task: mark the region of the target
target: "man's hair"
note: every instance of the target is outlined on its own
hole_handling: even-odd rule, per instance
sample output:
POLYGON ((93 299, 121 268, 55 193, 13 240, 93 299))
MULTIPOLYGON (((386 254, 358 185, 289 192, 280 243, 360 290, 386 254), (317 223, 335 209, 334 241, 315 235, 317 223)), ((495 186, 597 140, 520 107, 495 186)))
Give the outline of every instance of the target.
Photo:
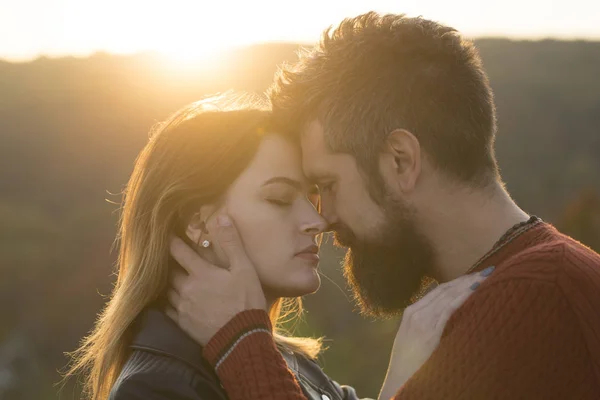
POLYGON ((403 15, 379 15, 373 11, 356 17, 343 20, 337 28, 325 30, 319 44, 313 49, 300 55, 300 60, 295 64, 282 67, 269 91, 275 119, 280 127, 298 135, 307 123, 316 120, 322 124, 327 144, 332 151, 349 153, 355 157, 359 166, 371 177, 378 177, 378 156, 388 135, 395 129, 405 129, 416 136, 432 164, 447 175, 474 186, 485 186, 499 176, 494 151, 494 141, 496 129, 495 109, 492 92, 479 55, 473 44, 460 36, 455 29, 421 18, 410 18, 403 15))

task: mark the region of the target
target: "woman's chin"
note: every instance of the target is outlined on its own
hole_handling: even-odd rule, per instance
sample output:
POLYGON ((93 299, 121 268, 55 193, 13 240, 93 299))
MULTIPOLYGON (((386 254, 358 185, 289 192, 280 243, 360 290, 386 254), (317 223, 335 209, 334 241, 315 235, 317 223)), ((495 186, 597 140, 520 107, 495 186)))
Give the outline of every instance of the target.
POLYGON ((280 282, 276 285, 272 285, 274 290, 271 291, 278 293, 278 297, 298 297, 314 293, 319 289, 321 282, 320 277, 316 269, 312 268, 310 270, 302 271, 302 273, 291 274, 285 277, 285 282, 280 282))
POLYGON ((304 295, 315 293, 320 287, 321 283, 320 275, 317 272, 317 270, 313 270, 314 275, 310 277, 309 281, 307 281, 305 287, 303 288, 304 290, 304 295))

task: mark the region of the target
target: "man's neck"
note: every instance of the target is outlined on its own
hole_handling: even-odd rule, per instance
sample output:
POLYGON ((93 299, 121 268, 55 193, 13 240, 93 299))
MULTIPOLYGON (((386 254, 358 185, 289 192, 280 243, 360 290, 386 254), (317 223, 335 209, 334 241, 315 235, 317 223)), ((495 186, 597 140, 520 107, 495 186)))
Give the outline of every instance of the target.
POLYGON ((457 191, 449 194, 443 203, 444 207, 439 208, 439 197, 437 207, 431 207, 431 212, 422 217, 427 236, 432 240, 436 253, 437 269, 431 273, 439 282, 447 282, 464 274, 491 249, 504 233, 517 223, 527 220, 529 216, 517 206, 499 182, 494 188, 483 191, 457 191))

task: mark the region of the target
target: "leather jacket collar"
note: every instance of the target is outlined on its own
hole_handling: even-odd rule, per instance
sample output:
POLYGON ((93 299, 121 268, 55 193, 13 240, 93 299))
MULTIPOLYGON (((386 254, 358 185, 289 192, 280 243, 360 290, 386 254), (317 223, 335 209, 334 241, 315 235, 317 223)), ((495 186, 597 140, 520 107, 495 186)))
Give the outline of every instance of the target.
MULTIPOLYGON (((203 374, 208 374, 217 378, 211 365, 204 358, 202 353, 203 348, 188 335, 183 331, 165 314, 161 311, 155 308, 147 308, 139 317, 136 321, 135 332, 136 332, 130 347, 134 349, 144 350, 174 357, 186 363, 203 374)), ((289 368, 297 375, 299 371, 299 366, 297 358, 292 353, 281 352, 289 368)))
MULTIPOLYGON (((192 367, 201 375, 220 386, 220 381, 213 368, 204 358, 202 352, 203 348, 181 329, 165 314, 157 308, 148 308, 141 313, 135 323, 133 340, 129 348, 146 351, 176 358, 192 367)), ((295 374, 308 399, 313 400, 329 399, 334 400, 356 398, 351 396, 345 396, 341 394, 341 388, 327 377, 316 363, 305 358, 282 350, 282 355, 291 371, 295 374)))
POLYGON ((204 358, 202 354, 203 348, 189 336, 173 321, 164 313, 158 309, 154 308, 148 308, 142 312, 136 321, 135 332, 134 337, 130 346, 133 349, 143 350, 169 356, 176 358, 192 367, 204 376, 208 375, 218 380, 214 370, 204 358))

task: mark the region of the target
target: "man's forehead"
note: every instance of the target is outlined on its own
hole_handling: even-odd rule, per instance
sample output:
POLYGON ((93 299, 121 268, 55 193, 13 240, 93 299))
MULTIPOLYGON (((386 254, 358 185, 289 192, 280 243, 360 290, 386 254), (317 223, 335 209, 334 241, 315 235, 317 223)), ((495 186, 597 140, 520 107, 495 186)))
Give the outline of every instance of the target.
POLYGON ((317 120, 313 120, 305 125, 301 132, 301 143, 302 151, 309 153, 318 154, 326 152, 327 148, 325 141, 323 125, 317 120))
POLYGON ((301 133, 302 165, 304 173, 311 182, 316 182, 332 176, 332 157, 335 157, 329 150, 325 141, 323 125, 320 122, 315 120, 305 126, 301 133))

